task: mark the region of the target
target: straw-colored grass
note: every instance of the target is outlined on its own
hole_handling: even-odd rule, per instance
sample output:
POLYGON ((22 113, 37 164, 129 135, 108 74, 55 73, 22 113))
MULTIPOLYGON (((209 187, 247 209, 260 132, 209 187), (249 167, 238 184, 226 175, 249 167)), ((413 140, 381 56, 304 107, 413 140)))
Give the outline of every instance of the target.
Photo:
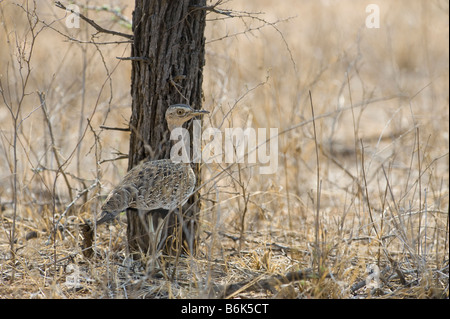
MULTIPOLYGON (((132 262, 127 253, 125 216, 109 227, 98 227, 94 239, 95 256, 87 259, 82 253, 83 234, 80 225, 87 219, 94 220, 104 197, 126 172, 127 160, 114 160, 127 152, 129 133, 103 129, 99 126, 126 127, 130 114, 130 62, 115 58, 130 56, 130 44, 87 44, 72 40, 104 42, 126 40, 98 33, 82 21, 80 29, 66 29, 64 11, 45 1, 0 1, 0 227, 0 298, 174 298, 217 297, 226 285, 243 282, 230 297, 289 298, 448 298, 449 209, 449 52, 448 1, 376 1, 380 9, 380 29, 366 29, 366 2, 354 1, 229 1, 219 7, 233 10, 234 18, 212 12, 208 14, 203 108, 212 112, 203 127, 235 127, 278 128, 278 173, 260 176, 257 166, 246 163, 236 164, 225 170, 226 164, 202 164, 203 180, 198 252, 194 258, 145 257, 141 262, 132 262), (281 280, 261 288, 257 282, 308 269, 322 274, 287 283, 281 280), (370 278, 379 270, 379 280, 370 278)), ((107 29, 131 33, 129 26, 110 12, 89 9, 86 14, 107 29)), ((132 10, 127 1, 110 0, 110 7, 119 7, 130 18, 132 10)), ((103 6, 103 2, 89 1, 89 5, 103 6)))

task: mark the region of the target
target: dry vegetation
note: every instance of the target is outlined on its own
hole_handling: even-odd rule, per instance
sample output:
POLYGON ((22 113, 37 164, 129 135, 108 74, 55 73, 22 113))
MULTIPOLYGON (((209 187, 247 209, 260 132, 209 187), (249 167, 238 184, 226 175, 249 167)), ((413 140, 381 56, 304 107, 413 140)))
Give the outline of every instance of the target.
MULTIPOLYGON (((374 1, 381 9, 380 29, 365 28, 366 1, 235 1, 223 3, 220 8, 233 10, 235 17, 209 12, 207 28, 207 63, 204 69, 204 108, 212 112, 204 127, 279 127, 279 167, 276 175, 259 175, 256 168, 244 163, 223 170, 224 165, 203 164, 202 208, 199 251, 195 257, 186 256, 176 261, 165 258, 158 264, 151 258, 138 263, 126 257, 126 216, 112 226, 98 228, 94 241, 96 256, 86 259, 81 252, 81 223, 96 216, 104 196, 126 171, 126 160, 113 160, 128 152, 128 132, 105 130, 101 126, 126 127, 130 114, 130 62, 115 58, 129 56, 129 43, 91 44, 125 40, 116 36, 98 34, 84 22, 78 30, 65 28, 65 12, 55 7, 52 1, 0 0, 0 221, 0 298, 174 298, 211 297, 212 287, 248 280, 261 279, 309 268, 322 274, 319 278, 270 285, 262 289, 237 290, 233 297, 292 298, 449 298, 449 143, 449 51, 448 1, 374 1), (380 281, 370 278, 380 270, 380 281)), ((106 2, 92 0, 85 14, 107 29, 130 33, 129 25, 109 10, 96 10, 92 7, 106 5, 131 18, 130 1, 110 0, 106 2)))

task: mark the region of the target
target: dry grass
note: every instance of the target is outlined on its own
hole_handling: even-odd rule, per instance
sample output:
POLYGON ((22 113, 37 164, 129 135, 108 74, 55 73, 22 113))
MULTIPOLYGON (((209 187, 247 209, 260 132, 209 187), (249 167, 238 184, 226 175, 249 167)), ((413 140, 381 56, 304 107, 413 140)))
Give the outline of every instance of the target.
MULTIPOLYGON (((365 29, 365 3, 353 1, 229 1, 221 6, 242 12, 234 19, 212 13, 208 15, 207 38, 207 63, 204 70, 204 108, 213 112, 205 127, 279 127, 279 170, 275 175, 259 175, 257 169, 244 163, 223 171, 223 165, 203 164, 203 170, 201 242, 197 256, 178 259, 163 258, 157 263, 151 257, 137 264, 126 257, 126 217, 113 226, 98 228, 94 243, 97 256, 87 259, 81 253, 81 222, 94 218, 104 196, 126 171, 126 160, 108 161, 128 151, 128 133, 102 130, 99 126, 126 127, 130 114, 130 63, 115 58, 129 55, 129 44, 95 45, 68 41, 63 34, 88 42, 95 31, 82 23, 80 29, 65 29, 63 11, 42 0, 35 11, 32 1, 0 1, 0 75, 2 99, 0 103, 0 275, 0 298, 186 298, 212 296, 213 287, 310 268, 323 272, 324 276, 258 290, 237 291, 234 297, 289 298, 449 298, 448 274, 449 244, 449 185, 448 146, 449 102, 448 1, 378 1, 381 12, 380 29, 365 29), (377 289, 373 281, 358 289, 376 265, 382 273, 377 289), (311 111, 316 116, 314 133, 311 111)), ((132 32, 109 13, 90 10, 88 15, 104 27, 124 32, 132 32)), ((120 1, 110 0, 111 6, 119 6, 130 18, 132 9, 120 1)), ((97 42, 114 41, 119 38, 99 35, 97 42)))

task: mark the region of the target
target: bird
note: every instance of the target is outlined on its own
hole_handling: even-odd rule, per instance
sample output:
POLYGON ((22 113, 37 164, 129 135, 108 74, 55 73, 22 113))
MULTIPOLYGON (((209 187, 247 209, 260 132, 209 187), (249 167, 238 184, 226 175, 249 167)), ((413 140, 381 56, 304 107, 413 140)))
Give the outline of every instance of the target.
MULTIPOLYGON (((174 162, 170 159, 155 160, 145 161, 132 168, 122 179, 116 187, 109 193, 101 208, 101 217, 97 220, 96 225, 100 225, 113 220, 122 212, 129 208, 139 211, 164 210, 172 211, 186 203, 189 198, 193 193, 196 182, 196 176, 189 163, 179 162, 174 162)), ((188 105, 184 104, 175 104, 168 107, 165 117, 169 131, 171 131, 182 126, 185 122, 196 116, 202 116, 209 113, 209 111, 203 110, 195 110, 188 105)))

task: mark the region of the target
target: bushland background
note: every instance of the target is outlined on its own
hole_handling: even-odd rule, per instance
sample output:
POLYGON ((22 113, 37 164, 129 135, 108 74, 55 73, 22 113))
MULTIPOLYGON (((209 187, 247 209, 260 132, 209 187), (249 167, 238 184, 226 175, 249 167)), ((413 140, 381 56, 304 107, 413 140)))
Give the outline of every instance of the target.
MULTIPOLYGON (((95 217, 106 194, 126 172, 129 133, 104 127, 127 127, 130 114, 130 61, 117 59, 131 54, 125 38, 99 33, 82 20, 78 29, 68 29, 65 23, 68 14, 49 1, 2 0, 0 4, 0 298, 185 298, 210 296, 211 287, 311 268, 329 276, 276 285, 267 290, 239 291, 232 297, 292 298, 448 298, 449 219, 448 215, 449 165, 449 14, 448 1, 371 1, 380 7, 380 28, 366 28, 367 15, 365 1, 276 1, 266 0, 222 2, 208 13, 203 108, 211 112, 203 127, 279 127, 279 165, 277 175, 259 175, 255 164, 239 163, 225 170, 226 164, 202 164, 204 185, 200 191, 202 204, 199 252, 194 256, 187 256, 158 265, 152 258, 137 263, 126 258, 126 217, 111 226, 97 229, 93 258, 84 258, 81 252, 82 235, 80 224, 95 217)), ((128 1, 79 1, 82 13, 106 29, 129 33, 133 4, 128 1)))

